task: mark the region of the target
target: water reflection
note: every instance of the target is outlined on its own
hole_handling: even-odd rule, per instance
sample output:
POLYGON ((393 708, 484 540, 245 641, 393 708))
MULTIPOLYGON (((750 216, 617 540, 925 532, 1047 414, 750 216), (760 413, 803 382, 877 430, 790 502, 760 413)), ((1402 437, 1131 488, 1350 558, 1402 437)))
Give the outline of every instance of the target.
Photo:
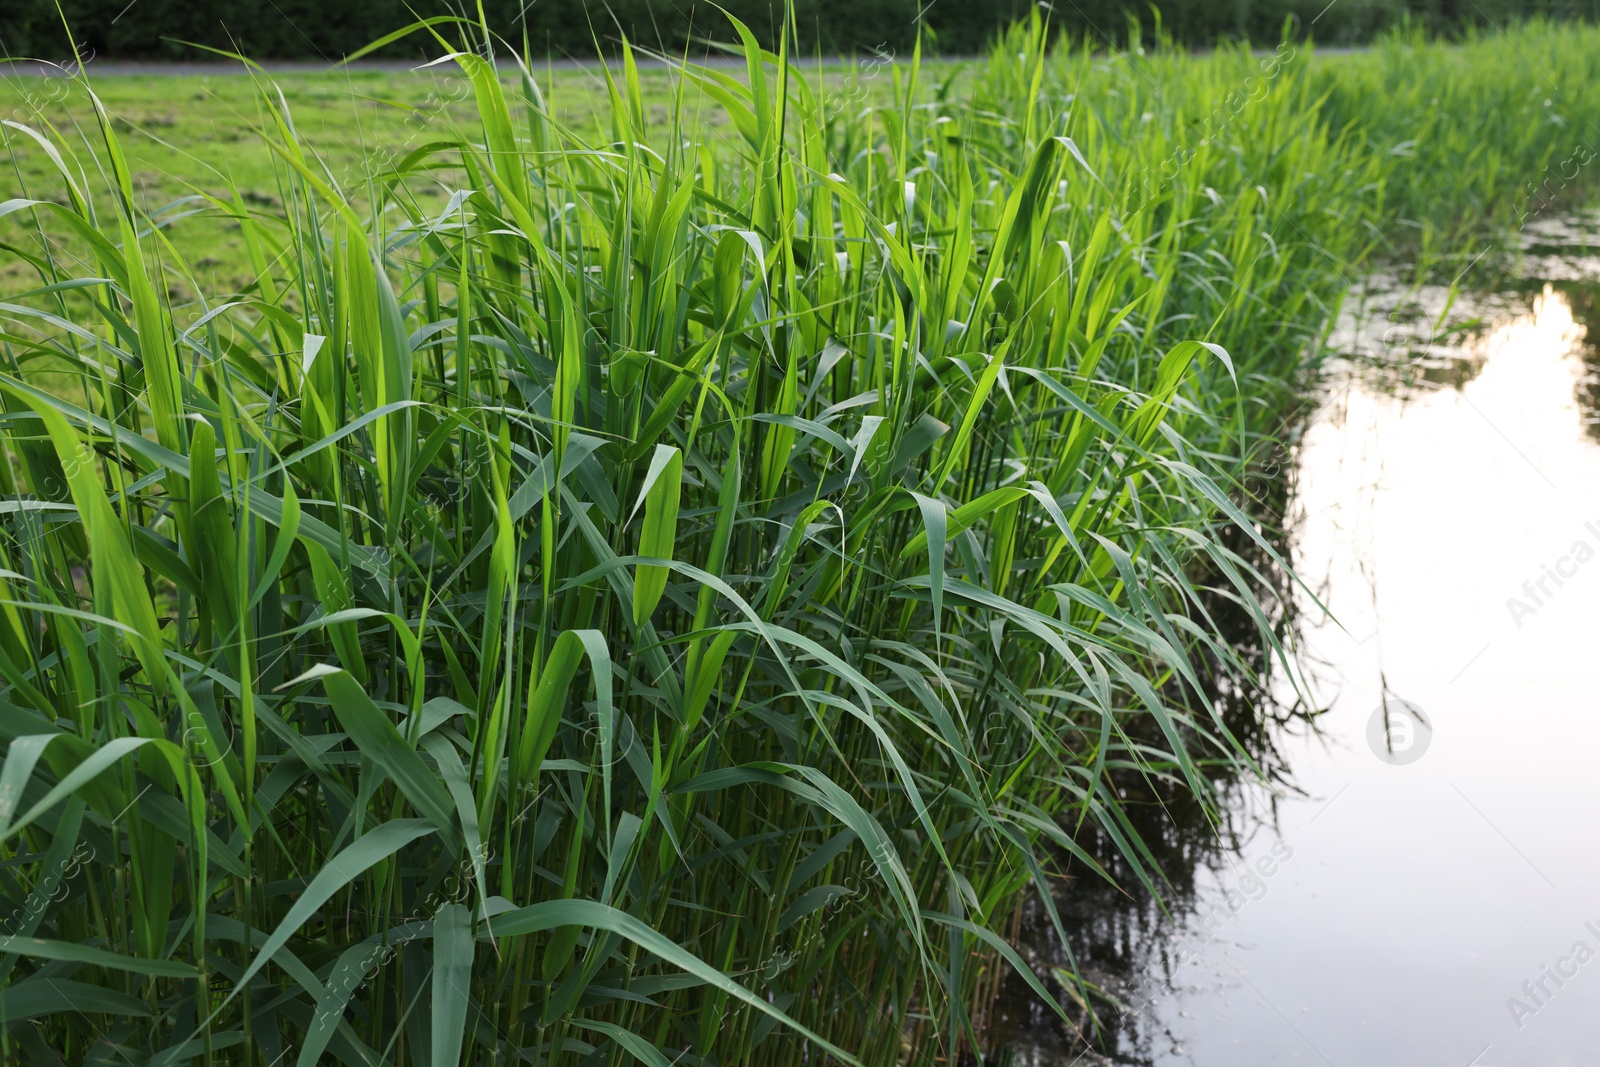
POLYGON ((1600 441, 1600 287, 1592 283, 1557 283, 1555 287, 1565 296, 1576 320, 1585 328, 1585 341, 1578 351, 1583 364, 1576 387, 1576 395, 1586 430, 1592 438, 1600 441))
MULTIPOLYGON (((1291 718, 1257 736, 1284 774, 1276 786, 1226 785, 1224 826, 1210 827, 1193 805, 1146 800, 1141 828, 1172 884, 1165 914, 1147 898, 1122 896, 1092 878, 1068 880, 1058 895, 1078 965, 1102 998, 1093 1002, 1106 1027, 1088 1048, 1019 990, 1003 1000, 995 1028, 1017 1064, 1279 1066, 1294 1063, 1503 1067, 1600 1064, 1600 856, 1589 846, 1600 797, 1592 766, 1600 747, 1594 668, 1600 565, 1600 348, 1600 286, 1560 279, 1531 290, 1454 301, 1443 291, 1408 293, 1409 311, 1360 316, 1335 335, 1351 357, 1332 372, 1327 398, 1296 450, 1293 559, 1317 598, 1297 594, 1298 630, 1311 689, 1326 711, 1313 731, 1291 718), (1408 764, 1369 750, 1368 723, 1384 705, 1417 708, 1433 731, 1427 754, 1408 764)), ((1023 946, 1038 968, 1064 965, 1068 957, 1039 914, 1025 915, 1023 946)))

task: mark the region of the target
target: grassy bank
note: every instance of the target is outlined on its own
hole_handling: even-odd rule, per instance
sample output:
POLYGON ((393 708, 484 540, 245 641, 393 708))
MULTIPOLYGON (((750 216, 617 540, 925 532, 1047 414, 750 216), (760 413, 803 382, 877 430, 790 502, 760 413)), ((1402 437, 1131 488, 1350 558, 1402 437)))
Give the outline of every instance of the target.
MULTIPOLYGON (((689 1063, 942 1062, 972 1044, 970 1005, 1013 958, 998 933, 1056 855, 1097 870, 1077 841, 1091 826, 1140 882, 1158 878, 1118 799, 1131 782, 1211 794, 1210 768, 1244 759, 1212 702, 1212 680, 1262 668, 1234 646, 1279 647, 1241 544, 1257 537, 1243 485, 1314 372, 1319 338, 1352 273, 1373 248, 1451 250, 1470 230, 1514 223, 1523 186, 1567 153, 1568 124, 1511 120, 1484 152, 1463 142, 1481 112, 1531 97, 1541 62, 1564 78, 1586 73, 1600 34, 1533 28, 1473 55, 1402 42, 1368 56, 1315 60, 1301 49, 1119 59, 1060 48, 1034 23, 966 71, 898 63, 866 92, 827 90, 748 43, 745 75, 689 68, 650 91, 628 67, 590 104, 602 127, 562 120, 535 76, 456 56, 470 99, 352 181, 287 97, 265 84, 251 106, 272 163, 270 193, 251 197, 197 167, 195 199, 152 219, 114 115, 5 131, 22 196, 3 207, 34 285, 0 307, 4 511, 0 513, 0 828, 6 1054, 39 1063, 689 1063), (244 284, 220 293, 190 265, 189 225, 217 225, 245 250, 244 284)), ((1583 115, 1600 90, 1586 77, 1539 114, 1583 115)))

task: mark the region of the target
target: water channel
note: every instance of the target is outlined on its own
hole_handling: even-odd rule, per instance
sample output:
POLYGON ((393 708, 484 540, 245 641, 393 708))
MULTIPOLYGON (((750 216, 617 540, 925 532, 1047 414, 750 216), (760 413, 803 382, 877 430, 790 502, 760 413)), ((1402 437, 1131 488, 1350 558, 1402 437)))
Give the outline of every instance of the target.
MULTIPOLYGON (((1600 261, 1573 253, 1570 227, 1532 233, 1521 270, 1525 283, 1505 292, 1457 300, 1444 322, 1479 325, 1441 335, 1434 322, 1446 295, 1429 289, 1412 295, 1414 315, 1356 300, 1331 340, 1339 352, 1317 410, 1294 449, 1289 545, 1300 578, 1293 611, 1314 717, 1288 715, 1269 729, 1263 749, 1277 781, 1226 787, 1221 828, 1184 809, 1163 810, 1148 835, 1172 885, 1165 907, 1077 878, 1061 892, 1075 961, 1105 998, 1093 1001, 1104 1029, 1086 1044, 1028 996, 1006 996, 995 1024, 1016 1066, 1438 1067, 1583 1067, 1600 1061, 1600 586, 1600 261)), ((1040 915, 1026 914, 1023 940, 1037 968, 1067 965, 1067 954, 1040 915)), ((1280 674, 1274 691, 1290 707, 1295 689, 1280 674)))

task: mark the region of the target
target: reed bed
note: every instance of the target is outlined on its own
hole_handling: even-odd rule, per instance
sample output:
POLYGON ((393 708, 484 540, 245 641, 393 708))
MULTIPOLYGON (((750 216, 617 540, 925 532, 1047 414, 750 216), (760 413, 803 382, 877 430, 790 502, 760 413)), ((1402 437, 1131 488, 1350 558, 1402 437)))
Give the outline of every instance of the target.
MULTIPOLYGON (((870 98, 825 91, 734 23, 747 71, 680 66, 664 124, 653 120, 630 52, 607 78, 600 128, 571 130, 551 117, 535 64, 493 56, 489 27, 445 18, 417 26, 471 82, 479 125, 427 140, 353 189, 326 167, 264 77, 258 131, 277 157, 280 209, 205 192, 156 214, 138 208, 117 129, 84 82, 84 125, 6 124, 8 151, 47 155, 59 177, 0 206, 30 223, 36 286, 0 306, 0 739, 0 892, 8 903, 0 1026, 7 1062, 87 1064, 936 1064, 983 1048, 972 1009, 998 967, 1019 967, 1049 1004, 1096 995, 1033 976, 1000 935, 1025 892, 1052 904, 1062 857, 1086 878, 1102 869, 1078 840, 1105 840, 1147 889, 1160 879, 1122 804, 1129 784, 1210 796, 1213 770, 1249 762, 1215 708, 1213 681, 1268 669, 1236 642, 1291 660, 1253 558, 1278 566, 1242 482, 1296 405, 1351 271, 1392 229, 1411 156, 1394 145, 1393 84, 1456 68, 1446 49, 1351 59, 1352 89, 1302 51, 1108 57, 1052 39, 1036 17, 970 69, 897 62, 870 98), (168 229, 195 210, 238 224, 256 275, 242 293, 207 294, 168 229), (174 304, 168 278, 199 296, 174 304)), ((1440 185, 1439 224, 1495 190, 1481 168, 1440 185)), ((1555 137, 1498 144, 1500 166, 1542 165, 1555 137)), ((1502 90, 1482 67, 1452 90, 1463 109, 1502 90)))

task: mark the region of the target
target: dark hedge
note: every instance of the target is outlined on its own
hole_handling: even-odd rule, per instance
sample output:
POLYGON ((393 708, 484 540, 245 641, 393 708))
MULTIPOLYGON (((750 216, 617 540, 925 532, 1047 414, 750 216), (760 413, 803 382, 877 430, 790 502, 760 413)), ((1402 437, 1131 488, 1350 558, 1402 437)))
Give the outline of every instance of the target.
MULTIPOLYGON (((255 58, 338 58, 415 19, 412 10, 441 14, 451 6, 390 0, 80 0, 60 0, 82 46, 100 58, 167 59, 206 57, 177 42, 187 40, 223 48, 234 46, 255 58)), ((1600 0, 1332 0, 1164 0, 1157 4, 1119 0, 1056 0, 1052 21, 1095 42, 1125 44, 1131 16, 1151 27, 1157 7, 1163 29, 1183 45, 1203 45, 1227 39, 1275 42, 1290 15, 1298 37, 1310 32, 1320 44, 1352 44, 1403 22, 1446 35, 1468 26, 1496 25, 1533 15, 1590 19, 1600 10, 1600 0)), ((526 35, 534 53, 579 56, 614 47, 621 27, 634 41, 677 52, 698 38, 728 39, 727 25, 715 7, 683 0, 483 0, 490 25, 516 43, 526 35)), ((902 53, 915 38, 920 6, 917 0, 796 0, 801 52, 858 53, 881 47, 902 53)), ((949 55, 979 52, 1001 25, 1027 12, 1029 0, 937 0, 921 14, 935 48, 949 55)), ((0 0, 0 47, 12 57, 70 59, 55 0, 0 0)), ((781 18, 782 0, 723 0, 723 4, 770 43, 781 18)), ((428 42, 418 35, 383 52, 395 59, 418 54, 428 42)))

